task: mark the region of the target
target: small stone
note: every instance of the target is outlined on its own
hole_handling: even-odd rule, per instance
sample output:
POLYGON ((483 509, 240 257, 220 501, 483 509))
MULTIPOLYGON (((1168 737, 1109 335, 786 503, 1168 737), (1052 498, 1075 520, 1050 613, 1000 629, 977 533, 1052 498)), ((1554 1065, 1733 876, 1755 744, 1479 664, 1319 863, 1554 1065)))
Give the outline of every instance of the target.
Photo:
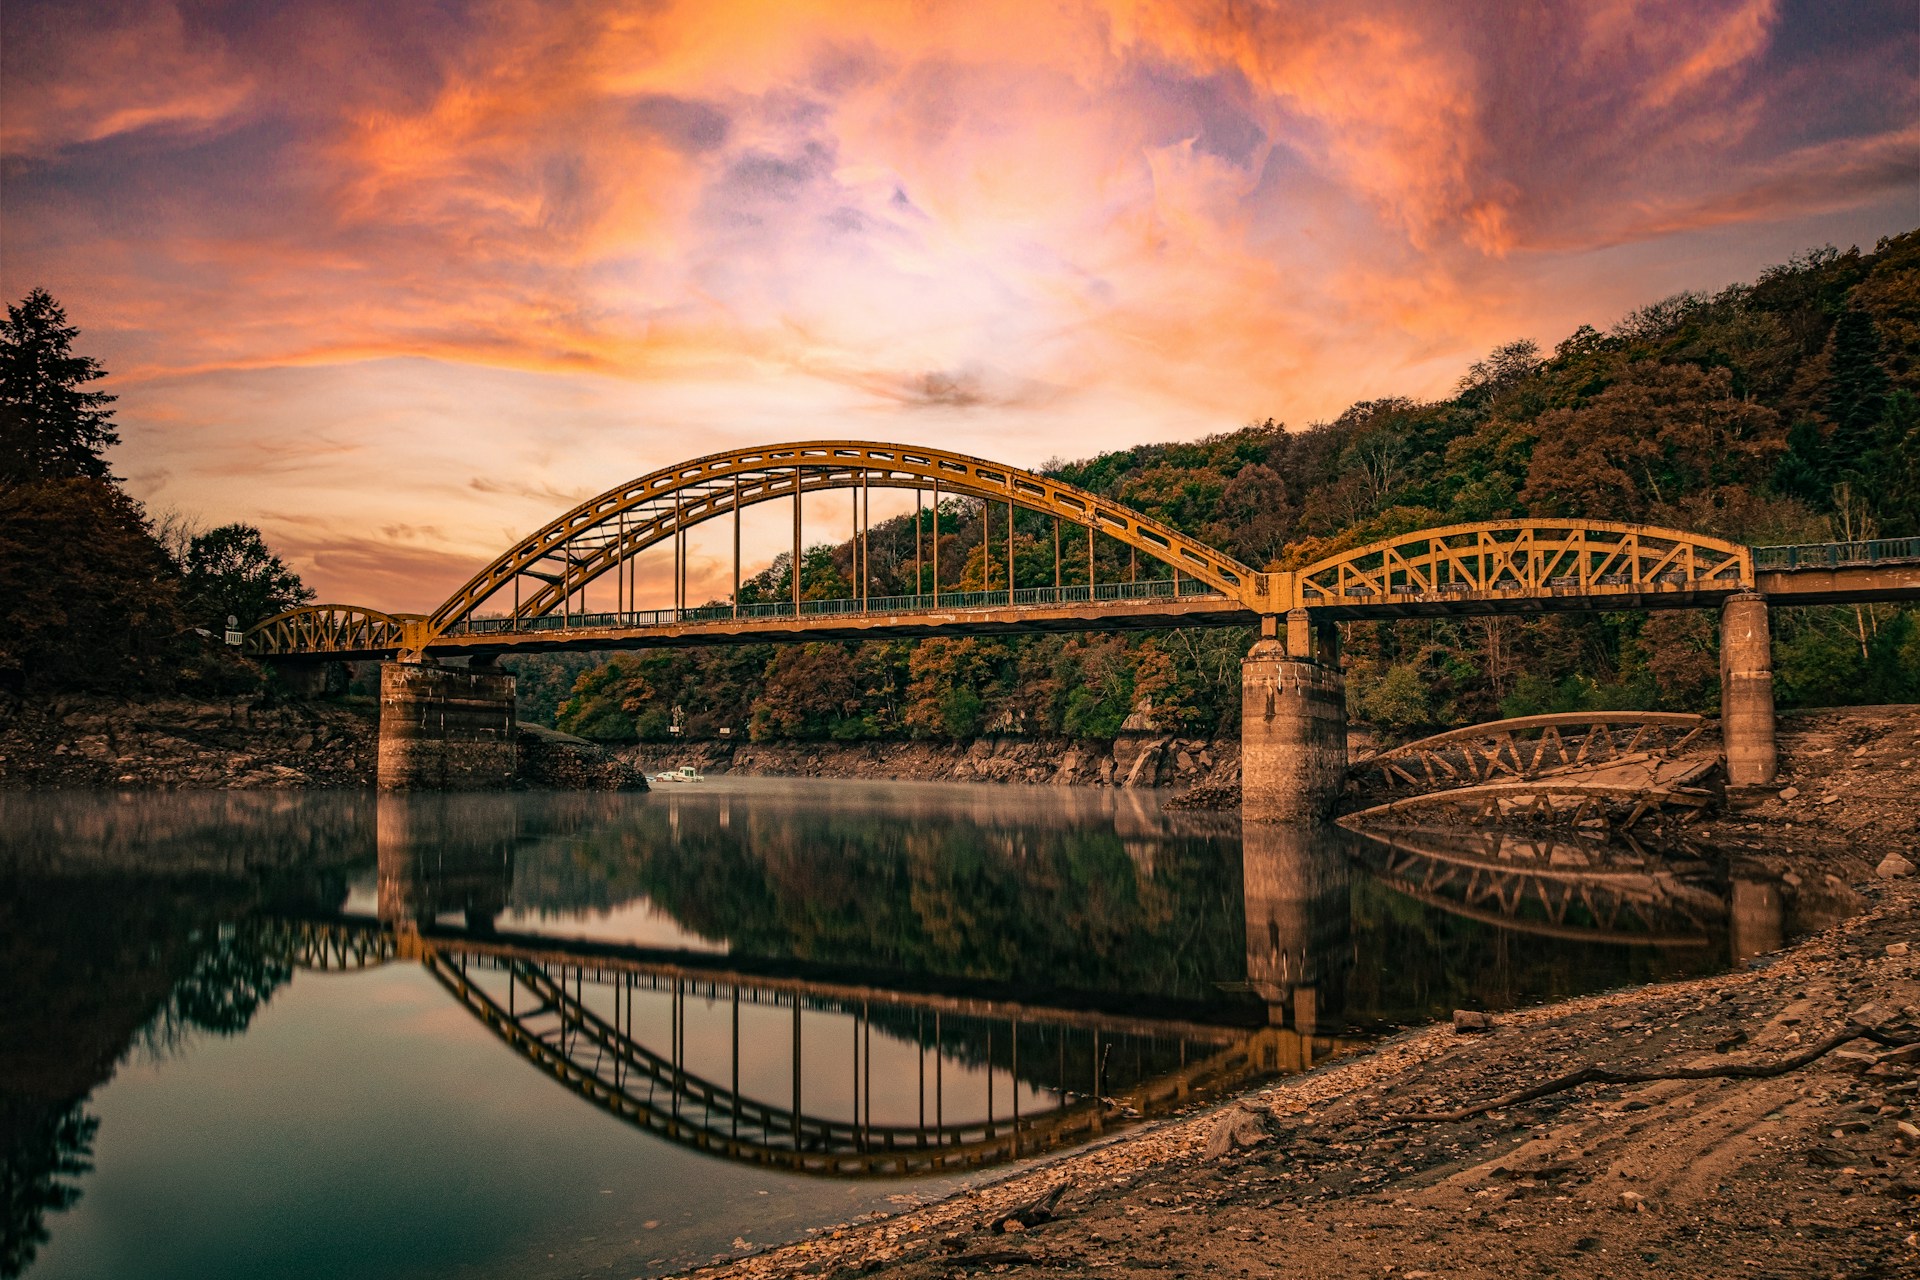
POLYGON ((1009 1217, 1002 1225, 1003 1231, 1007 1233, 1022 1233, 1028 1228, 1016 1217, 1009 1217))
POLYGON ((1210 1135, 1205 1150, 1206 1159, 1216 1159, 1237 1147, 1250 1147, 1266 1140, 1268 1135, 1258 1116, 1242 1107, 1234 1106, 1223 1113, 1210 1135))
POLYGON ((1878 1028, 1893 1020, 1897 1015, 1897 1011, 1876 1003, 1869 1003, 1853 1011, 1848 1015, 1849 1021, 1860 1026, 1870 1028, 1878 1028))
POLYGON ((1897 1129, 1906 1137, 1910 1139, 1920 1139, 1920 1127, 1907 1120, 1901 1120, 1897 1122, 1897 1129))
POLYGON ((1905 942, 1898 942, 1885 945, 1885 954, 1889 956, 1903 956, 1908 954, 1911 945, 1905 942))
POLYGON ((1904 877, 1912 874, 1915 868, 1913 863, 1896 853, 1890 853, 1876 866, 1876 873, 1880 878, 1887 879, 1904 877))
POLYGON ((1791 801, 1799 796, 1800 790, 1795 786, 1787 786, 1777 793, 1779 799, 1783 801, 1791 801))
POLYGON ((1456 1033, 1476 1033, 1493 1031, 1495 1024, 1492 1016, 1484 1012, 1456 1009, 1453 1013, 1453 1027, 1456 1033))

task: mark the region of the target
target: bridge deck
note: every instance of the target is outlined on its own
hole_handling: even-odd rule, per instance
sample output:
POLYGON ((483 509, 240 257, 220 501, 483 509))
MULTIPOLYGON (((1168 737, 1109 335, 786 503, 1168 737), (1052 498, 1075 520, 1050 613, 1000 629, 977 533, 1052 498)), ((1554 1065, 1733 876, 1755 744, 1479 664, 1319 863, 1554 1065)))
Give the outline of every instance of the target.
MULTIPOLYGON (((1183 582, 1177 597, 1169 580, 1095 588, 1104 598, 1087 599, 1087 587, 1020 589, 1009 603, 1003 593, 944 593, 937 609, 931 596, 872 599, 863 611, 858 600, 806 602, 798 618, 788 605, 756 606, 736 617, 728 606, 520 620, 517 629, 510 621, 481 619, 437 638, 428 651, 435 656, 759 643, 1036 634, 1179 627, 1254 625, 1260 616, 1241 602, 1183 582)), ((1398 617, 1712 607, 1731 592, 1682 583, 1655 583, 1633 593, 1597 596, 1574 590, 1546 595, 1515 591, 1392 596, 1315 608, 1315 613, 1344 620, 1384 620, 1398 617)), ((1780 606, 1920 600, 1920 563, 1829 567, 1814 565, 1758 573, 1757 587, 1780 606)))
MULTIPOLYGON (((566 650, 605 650, 733 644, 1006 635, 1252 624, 1284 604, 1253 594, 1230 595, 1197 578, 1178 576, 1144 581, 855 599, 718 604, 678 609, 578 613, 565 610, 505 617, 463 617, 424 641, 425 654, 446 657, 566 650)), ((1684 569, 1642 575, 1524 576, 1488 574, 1477 580, 1381 571, 1306 602, 1316 616, 1352 622, 1410 617, 1711 608, 1739 590, 1756 589, 1778 606, 1920 601, 1920 539, 1755 549, 1751 582, 1724 574, 1706 576, 1684 569)), ((272 619, 249 635, 249 652, 281 657, 382 658, 397 656, 413 615, 386 615, 340 606, 314 606, 313 615, 340 613, 341 620, 304 631, 272 619)), ((1288 574, 1257 574, 1280 582, 1288 574)))

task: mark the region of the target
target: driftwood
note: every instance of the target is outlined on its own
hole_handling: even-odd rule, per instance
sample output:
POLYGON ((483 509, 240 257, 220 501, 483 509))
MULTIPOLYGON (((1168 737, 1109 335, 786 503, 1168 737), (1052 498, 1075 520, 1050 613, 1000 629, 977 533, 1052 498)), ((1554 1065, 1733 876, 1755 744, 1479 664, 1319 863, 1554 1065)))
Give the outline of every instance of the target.
POLYGON ((1801 1069, 1850 1041, 1866 1038, 1882 1045, 1900 1047, 1920 1042, 1857 1024, 1849 1024, 1799 1053, 1770 1063, 1736 1063, 1707 1067, 1681 1067, 1645 1070, 1617 1070, 1601 1066, 1590 1066, 1518 1091, 1452 1111, 1392 1113, 1385 1117, 1390 1122, 1453 1122, 1545 1097, 1587 1084, 1634 1084, 1673 1080, 1774 1078, 1801 1069))
POLYGON ((1019 1229, 1030 1228, 1054 1220, 1057 1203, 1068 1189, 1070 1183, 1063 1181, 1054 1186, 1050 1191, 1023 1205, 1010 1210, 996 1218, 990 1223, 990 1229, 996 1233, 1006 1233, 1010 1224, 1017 1223, 1019 1229))

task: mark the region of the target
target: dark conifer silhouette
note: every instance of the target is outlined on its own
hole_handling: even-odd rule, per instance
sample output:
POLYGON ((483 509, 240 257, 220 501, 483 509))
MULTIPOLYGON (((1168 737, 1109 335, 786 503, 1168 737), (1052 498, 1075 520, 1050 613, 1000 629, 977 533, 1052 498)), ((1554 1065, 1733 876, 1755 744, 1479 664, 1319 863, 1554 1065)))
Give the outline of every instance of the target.
POLYGON ((78 479, 111 479, 102 451, 118 442, 109 405, 117 398, 104 392, 83 390, 85 384, 106 376, 96 359, 74 354, 71 343, 78 333, 59 304, 43 289, 34 288, 19 305, 9 305, 6 321, 0 328, 0 480, 78 479))

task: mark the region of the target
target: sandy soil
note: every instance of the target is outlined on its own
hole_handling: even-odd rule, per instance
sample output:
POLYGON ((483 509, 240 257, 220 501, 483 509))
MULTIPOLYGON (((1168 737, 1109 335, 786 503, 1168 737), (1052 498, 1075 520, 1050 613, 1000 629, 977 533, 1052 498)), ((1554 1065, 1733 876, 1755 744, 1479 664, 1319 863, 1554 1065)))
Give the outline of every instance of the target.
POLYGON ((1920 1039, 1920 881, 1873 874, 1889 851, 1920 861, 1920 707, 1819 712, 1782 719, 1782 798, 1709 822, 1698 834, 1782 876, 1803 910, 1845 904, 1853 917, 1736 972, 1689 982, 1615 992, 1499 1018, 1491 1033, 1414 1030, 1322 1069, 1047 1163, 960 1196, 701 1271, 703 1277, 1123 1274, 1398 1278, 1483 1276, 1920 1277, 1919 1052, 1858 1039, 1779 1077, 1583 1086, 1457 1121, 1406 1120, 1404 1114, 1456 1110, 1596 1063, 1616 1070, 1768 1066, 1803 1052, 1851 1022, 1869 1023, 1894 1042, 1920 1039), (1020 1230, 995 1221, 1058 1190, 1053 1219, 1020 1230))

